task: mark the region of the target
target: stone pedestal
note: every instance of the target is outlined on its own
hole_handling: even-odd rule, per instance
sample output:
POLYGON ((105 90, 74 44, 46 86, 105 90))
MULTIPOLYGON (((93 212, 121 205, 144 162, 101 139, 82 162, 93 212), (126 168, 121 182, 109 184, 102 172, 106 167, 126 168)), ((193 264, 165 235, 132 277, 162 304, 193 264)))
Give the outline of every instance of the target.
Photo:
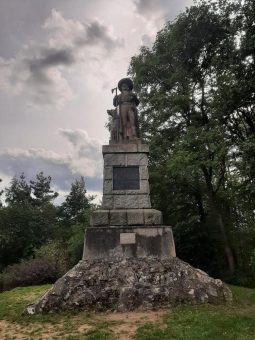
POLYGON ((149 149, 148 145, 142 144, 117 144, 113 145, 104 145, 102 149, 104 161, 103 197, 103 209, 136 209, 151 208, 149 192, 148 171, 148 159, 149 149), (121 176, 123 176, 122 183, 121 183, 121 176), (120 178, 118 179, 118 170, 120 178))
POLYGON ((103 198, 102 209, 93 212, 91 217, 90 226, 86 232, 84 247, 83 260, 102 259, 116 257, 121 257, 125 258, 132 257, 136 258, 141 257, 156 256, 160 258, 176 256, 174 242, 171 227, 163 225, 162 212, 151 208, 148 169, 148 159, 149 149, 148 145, 138 143, 129 144, 120 144, 104 145, 102 149, 104 161, 103 198))

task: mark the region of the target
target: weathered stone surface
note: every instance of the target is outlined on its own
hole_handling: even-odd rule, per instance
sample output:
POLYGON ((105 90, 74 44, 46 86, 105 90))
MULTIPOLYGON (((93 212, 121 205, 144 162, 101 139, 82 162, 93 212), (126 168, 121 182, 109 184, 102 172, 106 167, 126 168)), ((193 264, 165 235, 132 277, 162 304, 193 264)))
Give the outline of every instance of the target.
POLYGON ((134 225, 138 226, 140 225, 144 225, 144 218, 143 209, 128 209, 127 212, 127 221, 128 225, 134 225))
POLYGON ((127 165, 133 166, 131 165, 147 166, 148 164, 148 158, 147 154, 143 153, 139 153, 135 154, 127 154, 127 165))
POLYGON ((109 210, 97 210, 92 213, 90 221, 91 226, 105 226, 109 225, 109 210))
POLYGON ((115 165, 124 166, 126 165, 126 154, 105 154, 104 157, 104 165, 107 166, 111 166, 115 165))
POLYGON ((136 233, 133 232, 129 233, 124 232, 126 233, 121 233, 120 236, 120 244, 125 246, 131 244, 136 244, 136 233))
POLYGON ((113 226, 123 226, 127 225, 127 210, 110 210, 110 225, 113 226))
POLYGON ((140 175, 140 179, 143 180, 148 180, 149 178, 148 167, 146 166, 140 166, 139 169, 140 175))
POLYGON ((161 225, 162 223, 162 215, 161 211, 153 209, 144 209, 144 224, 147 225, 161 225))
POLYGON ((138 195, 133 194, 119 195, 115 194, 113 197, 114 201, 114 209, 136 209, 147 208, 151 208, 149 195, 143 194, 136 194, 138 195))
POLYGON ((113 199, 113 195, 103 195, 102 204, 103 209, 113 209, 113 205, 114 203, 113 199))
POLYGON ((105 154, 110 153, 108 154, 117 153, 136 153, 138 150, 138 145, 136 144, 115 144, 111 145, 103 145, 102 148, 102 153, 105 154))
POLYGON ((139 195, 138 201, 139 203, 139 208, 151 208, 150 196, 148 195, 139 195))
POLYGON ((113 181, 111 180, 104 180, 103 185, 103 194, 112 194, 113 190, 113 181))
POLYGON ((130 258, 126 259, 114 257, 106 260, 99 260, 81 261, 54 284, 54 286, 33 304, 27 306, 24 313, 29 314, 48 312, 70 309, 83 309, 89 311, 102 311, 107 310, 118 311, 141 310, 154 309, 185 304, 201 304, 205 303, 220 304, 230 303, 232 300, 231 290, 220 280, 211 278, 204 272, 191 266, 177 258, 170 258, 160 259, 155 257, 143 258, 130 258))
POLYGON ((151 256, 164 257, 176 256, 175 250, 175 246, 171 227, 161 226, 156 226, 152 227, 146 226, 112 226, 110 227, 91 227, 87 228, 86 233, 84 247, 83 259, 106 259, 113 256, 126 258, 131 257, 147 257, 151 256), (136 244, 128 245, 123 248, 120 244, 120 233, 136 233, 136 244))
POLYGON ((107 166, 105 167, 104 168, 104 180, 112 180, 113 176, 113 171, 111 166, 107 166))

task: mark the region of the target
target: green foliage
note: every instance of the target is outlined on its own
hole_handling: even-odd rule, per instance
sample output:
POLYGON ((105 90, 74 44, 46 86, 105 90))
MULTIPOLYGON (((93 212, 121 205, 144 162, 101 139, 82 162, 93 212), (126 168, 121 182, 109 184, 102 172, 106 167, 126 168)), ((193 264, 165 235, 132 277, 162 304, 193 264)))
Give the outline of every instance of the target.
POLYGON ((58 194, 51 189, 51 176, 46 177, 41 171, 36 177, 36 181, 27 182, 24 173, 18 178, 14 176, 9 187, 5 189, 6 199, 5 205, 0 208, 0 271, 7 267, 15 263, 22 262, 13 266, 14 269, 8 267, 3 275, 6 283, 5 286, 11 287, 16 286, 19 281, 21 285, 28 284, 54 281, 62 273, 80 260, 82 256, 85 227, 89 224, 91 202, 92 198, 87 197, 84 178, 77 180, 72 184, 70 193, 67 195, 66 199, 60 207, 55 206, 52 202, 58 194), (35 270, 35 279, 31 273, 26 273, 30 266, 33 267, 37 263, 41 270, 41 274, 35 270), (16 279, 13 273, 15 269, 27 277, 16 279), (49 270, 51 273, 49 278, 45 270, 47 261, 49 262, 49 270), (53 272, 55 267, 59 267, 59 273, 53 272), (35 260, 30 258, 35 256, 35 260))
POLYGON ((6 202, 11 205, 14 204, 22 204, 31 202, 31 188, 27 182, 24 173, 22 173, 19 178, 15 177, 11 180, 11 182, 10 187, 5 189, 6 198, 6 202))
POLYGON ((18 204, 17 203, 1 208, 0 213, 0 268, 18 261, 23 258, 29 258, 33 253, 35 248, 37 248, 47 241, 51 236, 54 223, 55 223, 56 213, 54 206, 50 205, 43 209, 35 208, 30 203, 25 202, 18 204))
POLYGON ((58 193, 53 191, 51 188, 51 176, 45 177, 42 171, 40 173, 36 175, 36 181, 30 181, 30 186, 33 196, 33 204, 40 207, 48 204, 58 196, 58 193))
POLYGON ((53 283, 66 272, 66 267, 61 267, 61 263, 55 259, 50 258, 35 258, 37 259, 24 260, 20 263, 9 266, 5 269, 1 275, 0 284, 1 282, 1 290, 9 290, 16 287, 19 287, 52 283, 53 283))
POLYGON ((254 40, 254 6, 250 0, 227 2, 217 0, 213 2, 201 1, 189 8, 173 22, 169 22, 158 34, 152 49, 143 47, 138 55, 132 58, 129 71, 133 78, 137 93, 141 101, 140 118, 144 140, 150 143, 151 154, 150 163, 150 177, 152 201, 156 207, 162 210, 167 223, 173 224, 178 256, 204 269, 211 274, 236 283, 242 277, 242 284, 254 285, 254 270, 249 263, 255 247, 254 202, 254 168, 255 132, 254 87, 255 81, 254 48, 252 44, 254 40))
POLYGON ((87 212, 90 208, 90 199, 87 197, 84 176, 72 183, 70 193, 66 197, 66 199, 63 203, 60 208, 60 215, 64 223, 66 222, 71 225, 78 223, 87 223, 87 212))
POLYGON ((68 259, 68 254, 65 248, 58 242, 52 242, 52 241, 43 245, 35 251, 35 257, 27 260, 23 260, 19 263, 8 266, 3 272, 0 276, 0 290, 7 290, 11 289, 15 287, 19 287, 33 285, 37 285, 45 283, 53 283, 67 271, 70 267, 68 259))
POLYGON ((69 255, 69 259, 70 265, 74 265, 78 263, 82 258, 84 242, 85 229, 83 224, 77 224, 72 226, 71 227, 71 235, 67 243, 67 251, 69 255))
POLYGON ((33 255, 35 249, 39 247, 52 237, 53 232, 56 221, 56 209, 51 203, 42 207, 37 206, 35 207, 31 204, 27 202, 23 203, 14 203, 8 206, 3 207, 0 211, 0 268, 18 261, 23 258, 27 258, 33 255))

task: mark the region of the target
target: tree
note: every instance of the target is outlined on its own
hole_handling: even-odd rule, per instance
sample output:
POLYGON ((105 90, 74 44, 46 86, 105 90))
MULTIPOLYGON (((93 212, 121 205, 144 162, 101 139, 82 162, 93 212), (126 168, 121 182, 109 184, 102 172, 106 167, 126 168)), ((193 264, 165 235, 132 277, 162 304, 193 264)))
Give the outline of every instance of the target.
MULTIPOLYGON (((249 81, 249 88, 245 87, 245 101, 241 100, 243 88, 238 88, 239 99, 235 97, 235 85, 248 70, 240 69, 245 53, 239 50, 238 41, 243 30, 249 31, 246 24, 251 21, 247 16, 252 1, 247 1, 242 5, 239 1, 227 2, 218 1, 210 2, 201 1, 200 3, 189 8, 172 23, 167 23, 164 29, 159 32, 152 49, 143 47, 139 55, 132 58, 129 71, 141 101, 140 118, 144 139, 150 142, 151 148, 150 168, 152 175, 152 196, 154 201, 168 216, 169 223, 173 222, 181 238, 184 234, 181 229, 184 225, 190 236, 198 230, 202 240, 207 239, 200 248, 200 253, 196 265, 207 256, 206 269, 222 276, 222 258, 226 259, 228 273, 233 274, 238 258, 235 253, 236 249, 233 234, 235 229, 240 230, 241 226, 233 217, 233 209, 238 210, 233 203, 233 183, 244 184, 239 171, 238 183, 233 173, 238 170, 245 159, 242 149, 236 142, 231 128, 238 126, 235 133, 240 134, 245 129, 241 122, 246 119, 246 129, 254 123, 254 111, 250 106, 253 101, 254 76, 249 81), (241 107, 244 115, 238 124, 230 120, 238 116, 236 112, 237 107, 241 107), (208 259, 208 250, 213 248, 212 254, 208 259), (154 176, 158 181, 153 182, 154 176), (240 159, 234 158, 237 154, 240 159), (240 73, 236 75, 237 68, 240 73), (175 220, 178 215, 179 221, 175 220)), ((249 155, 254 149, 254 140, 249 140, 249 155)), ((254 57, 249 63, 249 68, 254 67, 254 57)), ((237 194, 234 201, 238 205, 237 194)), ((180 244, 181 249, 186 247, 180 244)))
POLYGON ((24 173, 22 173, 18 179, 16 176, 12 178, 11 182, 9 187, 5 189, 6 201, 9 205, 24 203, 28 203, 31 202, 31 188, 29 184, 27 182, 24 173))
POLYGON ((92 207, 91 200, 94 198, 87 196, 87 194, 84 176, 79 179, 74 181, 71 185, 71 189, 65 200, 59 208, 59 225, 58 232, 60 233, 58 237, 62 239, 66 244, 67 249, 69 256, 70 262, 73 266, 81 259, 83 251, 84 237, 85 229, 89 224, 90 214, 92 207))
POLYGON ((87 222, 88 217, 87 217, 90 207, 90 203, 91 199, 87 197, 87 193, 85 183, 84 177, 82 177, 78 180, 75 180, 71 185, 71 189, 69 194, 67 195, 65 200, 62 204, 60 208, 60 216, 70 224, 83 224, 87 222))
POLYGON ((36 175, 36 181, 30 181, 30 187, 34 197, 33 201, 35 205, 40 206, 51 203, 58 195, 58 193, 53 191, 51 188, 51 176, 45 177, 42 171, 40 173, 36 175))
POLYGON ((15 177, 12 179, 9 187, 5 189, 6 200, 7 206, 2 207, 0 211, 0 268, 19 261, 24 258, 27 258, 33 255, 36 249, 46 242, 54 237, 57 220, 57 209, 51 202, 58 194, 52 192, 50 185, 50 177, 44 177, 42 172, 36 176, 37 181, 27 182, 24 173, 19 178, 15 177))

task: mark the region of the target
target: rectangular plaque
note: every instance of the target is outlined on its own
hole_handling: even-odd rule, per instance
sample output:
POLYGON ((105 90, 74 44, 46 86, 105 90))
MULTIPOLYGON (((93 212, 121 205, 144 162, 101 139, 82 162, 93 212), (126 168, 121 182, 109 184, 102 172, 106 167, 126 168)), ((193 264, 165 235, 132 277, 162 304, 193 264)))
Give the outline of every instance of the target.
POLYGON ((140 188, 139 166, 132 166, 122 167, 114 166, 113 169, 113 190, 139 190, 140 188))
POLYGON ((135 235, 137 234, 134 233, 120 233, 120 244, 124 244, 122 245, 129 244, 134 244, 136 243, 136 239, 135 235))

